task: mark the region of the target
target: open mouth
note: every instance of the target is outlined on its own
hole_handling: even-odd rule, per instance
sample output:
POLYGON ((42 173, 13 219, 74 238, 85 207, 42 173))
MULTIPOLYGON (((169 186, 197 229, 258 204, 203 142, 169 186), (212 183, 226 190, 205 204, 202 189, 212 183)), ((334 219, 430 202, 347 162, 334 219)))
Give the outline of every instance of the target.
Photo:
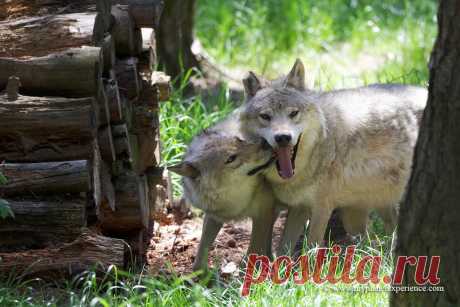
POLYGON ((295 146, 287 146, 279 147, 275 150, 276 158, 277 158, 276 162, 276 166, 279 176, 284 179, 288 179, 294 176, 295 170, 295 162, 298 146, 301 138, 301 134, 295 146))

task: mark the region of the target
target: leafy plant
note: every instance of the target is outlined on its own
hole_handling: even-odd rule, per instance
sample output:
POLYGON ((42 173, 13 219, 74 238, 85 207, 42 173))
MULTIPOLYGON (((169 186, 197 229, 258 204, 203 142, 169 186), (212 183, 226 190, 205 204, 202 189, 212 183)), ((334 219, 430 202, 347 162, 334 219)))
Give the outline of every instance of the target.
MULTIPOLYGON (((10 207, 8 202, 5 200, 1 198, 0 199, 0 218, 4 219, 8 217, 14 217, 14 214, 10 207)), ((0 185, 3 185, 7 183, 7 179, 1 172, 0 174, 0 185)))

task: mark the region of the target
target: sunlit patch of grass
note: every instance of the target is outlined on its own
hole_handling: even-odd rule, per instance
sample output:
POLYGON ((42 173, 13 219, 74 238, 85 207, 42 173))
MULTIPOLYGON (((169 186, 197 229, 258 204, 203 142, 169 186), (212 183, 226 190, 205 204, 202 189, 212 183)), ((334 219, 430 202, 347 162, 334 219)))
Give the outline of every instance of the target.
MULTIPOLYGON (((7 282, 0 282, 0 306, 141 306, 230 306, 234 305, 243 306, 296 306, 300 305, 355 306, 384 306, 388 304, 389 292, 359 291, 353 291, 359 284, 338 284, 334 286, 328 283, 317 285, 309 281, 303 285, 296 285, 292 278, 285 284, 277 285, 268 280, 264 283, 252 286, 249 297, 241 298, 241 290, 245 271, 243 266, 238 277, 224 280, 219 277, 217 271, 212 271, 211 276, 214 285, 210 288, 206 283, 197 281, 193 275, 187 276, 150 276, 141 272, 122 272, 111 266, 103 276, 92 271, 85 272, 68 282, 60 283, 46 283, 38 280, 20 281, 13 279, 7 282)), ((352 266, 351 272, 354 272, 359 261, 365 256, 382 256, 383 260, 379 276, 391 274, 391 258, 385 248, 388 242, 386 238, 381 238, 382 245, 376 245, 366 240, 358 245, 352 266)), ((328 253, 322 276, 324 277, 328 270, 329 261, 332 254, 328 253)), ((316 250, 311 250, 307 252, 312 266, 316 250)), ((343 259, 338 265, 338 273, 343 269, 343 259)), ((370 273, 370 266, 365 268, 365 277, 370 273)), ((370 285, 370 289, 382 286, 384 284, 370 285)))
POLYGON ((304 0, 300 1, 252 0, 221 1, 203 0, 198 3, 197 34, 207 51, 221 63, 244 71, 250 69, 272 77, 287 71, 296 57, 302 58, 306 63, 308 69, 314 74, 318 71, 327 72, 316 77, 323 88, 362 85, 362 74, 369 83, 385 79, 422 84, 426 82, 428 73, 426 65, 436 32, 436 16, 437 0, 412 1, 402 0, 377 1, 373 0, 328 0, 322 1, 304 0), (401 80, 396 77, 414 73, 419 77, 401 80))

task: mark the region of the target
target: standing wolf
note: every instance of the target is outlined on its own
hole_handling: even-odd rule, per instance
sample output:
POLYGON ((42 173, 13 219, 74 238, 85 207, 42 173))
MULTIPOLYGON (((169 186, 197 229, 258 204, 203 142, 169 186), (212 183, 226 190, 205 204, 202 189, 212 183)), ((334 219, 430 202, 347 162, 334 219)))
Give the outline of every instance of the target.
POLYGON ((240 117, 243 132, 250 138, 263 138, 270 144, 277 156, 276 167, 272 167, 266 174, 277 198, 290 207, 280 248, 285 251, 293 247, 302 230, 306 219, 311 216, 308 238, 308 244, 321 244, 330 213, 336 208, 340 208, 345 229, 352 234, 364 231, 370 209, 377 209, 387 223, 395 225, 395 206, 400 200, 410 173, 414 146, 417 138, 419 122, 424 109, 427 94, 425 89, 410 86, 394 85, 379 85, 320 93, 311 92, 305 88, 304 66, 298 59, 289 74, 284 78, 271 82, 261 79, 251 72, 244 82, 247 100, 240 117))
POLYGON ((223 222, 248 217, 253 220, 251 240, 248 252, 271 256, 271 245, 272 229, 274 218, 274 196, 268 185, 264 183, 264 178, 258 173, 264 170, 273 162, 272 151, 268 146, 262 146, 261 142, 255 143, 246 142, 240 138, 238 116, 234 115, 223 122, 195 137, 189 146, 182 163, 169 169, 184 176, 182 182, 185 198, 195 206, 205 211, 202 234, 198 252, 193 266, 193 270, 206 270, 208 266, 208 251, 222 226, 223 222))

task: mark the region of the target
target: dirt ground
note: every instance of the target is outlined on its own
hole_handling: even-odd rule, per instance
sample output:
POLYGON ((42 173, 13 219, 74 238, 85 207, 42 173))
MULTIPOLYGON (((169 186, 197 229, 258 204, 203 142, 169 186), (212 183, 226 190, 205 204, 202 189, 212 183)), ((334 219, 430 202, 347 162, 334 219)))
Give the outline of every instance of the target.
MULTIPOLYGON (((202 217, 195 217, 184 219, 176 219, 172 215, 170 220, 166 222, 156 223, 156 225, 150 247, 147 253, 147 260, 149 267, 149 271, 153 274, 165 273, 166 274, 174 273, 180 276, 192 272, 192 266, 200 239, 202 227, 202 217)), ((237 268, 245 254, 249 245, 251 230, 251 223, 249 219, 239 221, 226 223, 219 233, 209 255, 209 263, 211 267, 218 268, 221 273, 224 268, 235 264, 237 268)), ((285 217, 281 215, 275 224, 274 233, 274 247, 278 243, 285 217)))

